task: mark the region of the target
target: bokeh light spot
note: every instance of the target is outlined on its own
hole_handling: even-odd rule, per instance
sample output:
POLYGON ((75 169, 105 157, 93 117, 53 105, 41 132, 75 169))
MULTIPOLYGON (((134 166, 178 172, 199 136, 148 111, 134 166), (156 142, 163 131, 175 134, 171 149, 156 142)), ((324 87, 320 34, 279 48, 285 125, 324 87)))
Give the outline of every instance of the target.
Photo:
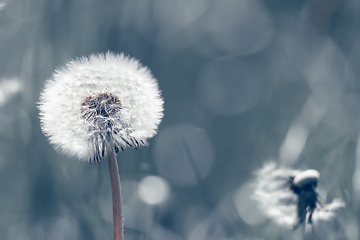
POLYGON ((261 212, 258 207, 256 202, 252 199, 252 193, 254 190, 254 186, 250 183, 246 183, 240 187, 236 190, 233 196, 234 204, 237 211, 237 212, 243 221, 249 225, 253 226, 258 225, 262 223, 266 220, 265 216, 261 212))
POLYGON ((170 189, 169 185, 166 180, 160 177, 156 176, 147 176, 140 181, 138 188, 138 193, 141 200, 146 203, 151 205, 155 204, 159 204, 163 202, 167 199, 169 195, 170 189))

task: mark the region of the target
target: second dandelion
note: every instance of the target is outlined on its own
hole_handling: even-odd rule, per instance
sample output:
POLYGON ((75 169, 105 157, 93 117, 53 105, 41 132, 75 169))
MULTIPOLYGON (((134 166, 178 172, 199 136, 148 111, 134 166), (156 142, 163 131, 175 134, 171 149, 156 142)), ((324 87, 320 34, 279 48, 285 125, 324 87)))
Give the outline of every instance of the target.
POLYGON ((157 128, 163 116, 163 103, 157 81, 152 75, 147 67, 142 66, 137 60, 120 54, 107 53, 83 57, 69 62, 63 67, 57 69, 51 79, 47 81, 41 94, 39 103, 41 127, 44 133, 55 148, 71 157, 76 157, 82 160, 100 163, 101 157, 108 156, 112 186, 114 218, 114 239, 123 239, 121 209, 120 186, 117 163, 115 154, 126 147, 139 147, 147 145, 147 139, 152 137, 156 134, 157 128))
POLYGON ((324 205, 321 200, 317 192, 317 186, 320 176, 319 172, 313 169, 302 171, 280 168, 273 162, 269 162, 260 170, 256 172, 255 189, 253 197, 258 203, 261 210, 270 218, 281 225, 290 226, 295 230, 302 224, 312 224, 314 217, 316 221, 328 221, 335 218, 337 210, 345 206, 343 202, 339 199, 334 199, 331 203, 324 205))

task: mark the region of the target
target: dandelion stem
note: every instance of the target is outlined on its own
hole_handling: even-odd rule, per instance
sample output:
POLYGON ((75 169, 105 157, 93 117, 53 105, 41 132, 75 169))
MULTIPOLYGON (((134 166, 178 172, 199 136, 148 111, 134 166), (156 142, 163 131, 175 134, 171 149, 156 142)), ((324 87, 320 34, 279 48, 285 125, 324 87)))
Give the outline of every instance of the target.
POLYGON ((120 179, 117 162, 116 155, 114 151, 115 150, 109 150, 107 153, 109 162, 109 166, 111 182, 112 190, 113 212, 114 236, 114 240, 123 240, 123 223, 122 214, 120 186, 120 179))

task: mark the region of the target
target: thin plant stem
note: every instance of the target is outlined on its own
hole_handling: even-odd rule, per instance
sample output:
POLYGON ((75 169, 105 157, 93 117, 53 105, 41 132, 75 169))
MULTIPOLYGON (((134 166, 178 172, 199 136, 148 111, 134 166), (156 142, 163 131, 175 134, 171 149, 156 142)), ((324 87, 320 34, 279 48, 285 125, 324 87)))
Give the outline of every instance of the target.
POLYGON ((121 195, 120 179, 117 162, 116 155, 114 150, 111 150, 107 152, 107 154, 109 162, 109 166, 111 182, 112 190, 113 214, 113 225, 114 240, 123 240, 123 220, 122 216, 121 195))

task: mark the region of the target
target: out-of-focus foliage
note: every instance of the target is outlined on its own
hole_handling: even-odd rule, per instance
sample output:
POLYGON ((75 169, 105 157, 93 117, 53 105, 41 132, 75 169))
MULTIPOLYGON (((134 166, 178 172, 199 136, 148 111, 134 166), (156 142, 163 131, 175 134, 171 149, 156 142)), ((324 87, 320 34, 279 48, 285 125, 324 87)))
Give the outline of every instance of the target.
POLYGON ((124 205, 125 240, 297 239, 302 238, 304 230, 300 228, 293 232, 267 219, 252 199, 254 172, 271 159, 275 159, 280 166, 296 170, 317 169, 321 175, 318 186, 319 194, 328 202, 340 197, 346 204, 332 224, 324 223, 305 227, 305 239, 359 239, 360 211, 360 29, 358 25, 360 17, 360 4, 355 0, 107 0, 100 1, 89 0, 0 0, 0 239, 19 240, 112 239, 112 212, 110 180, 106 160, 100 165, 90 165, 56 153, 41 132, 36 104, 43 85, 55 69, 73 58, 100 52, 123 52, 136 58, 151 69, 157 79, 165 101, 165 117, 160 125, 158 135, 149 142, 149 147, 138 150, 129 149, 118 155, 124 205))

